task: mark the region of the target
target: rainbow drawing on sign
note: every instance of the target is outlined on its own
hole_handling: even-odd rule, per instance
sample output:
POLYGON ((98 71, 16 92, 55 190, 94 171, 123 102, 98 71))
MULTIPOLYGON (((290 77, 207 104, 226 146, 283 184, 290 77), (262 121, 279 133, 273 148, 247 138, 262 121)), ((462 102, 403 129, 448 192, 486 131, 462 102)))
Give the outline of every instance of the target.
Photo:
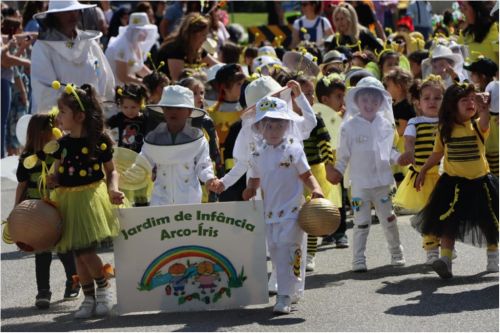
POLYGON ((138 290, 143 291, 149 291, 165 284, 165 288, 167 296, 174 295, 179 296, 179 304, 183 303, 187 300, 197 299, 206 303, 215 302, 224 295, 231 296, 230 288, 240 288, 246 279, 243 266, 239 275, 233 264, 222 254, 210 248, 201 246, 190 245, 173 248, 168 250, 153 260, 148 266, 144 272, 139 282, 138 290), (192 294, 187 293, 187 281, 200 282, 201 294, 215 294, 211 297, 200 295, 196 292, 192 294), (221 288, 216 292, 219 287, 214 283, 216 278, 220 284, 219 272, 224 272, 227 277, 227 285, 221 288), (202 261, 197 262, 197 258, 201 259, 202 261), (165 273, 162 273, 162 268, 165 273))

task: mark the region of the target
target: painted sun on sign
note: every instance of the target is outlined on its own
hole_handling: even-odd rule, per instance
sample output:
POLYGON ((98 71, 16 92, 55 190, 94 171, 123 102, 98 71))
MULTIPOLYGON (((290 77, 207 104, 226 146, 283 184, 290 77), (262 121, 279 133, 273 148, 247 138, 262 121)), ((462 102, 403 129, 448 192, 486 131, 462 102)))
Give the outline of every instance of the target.
POLYGON ((189 245, 170 249, 153 260, 145 270, 138 287, 138 291, 149 291, 161 286, 165 286, 165 296, 170 297, 177 297, 179 305, 195 300, 208 304, 217 302, 225 295, 230 298, 232 289, 241 287, 246 279, 243 265, 239 274, 238 274, 232 263, 223 255, 208 247, 189 245))

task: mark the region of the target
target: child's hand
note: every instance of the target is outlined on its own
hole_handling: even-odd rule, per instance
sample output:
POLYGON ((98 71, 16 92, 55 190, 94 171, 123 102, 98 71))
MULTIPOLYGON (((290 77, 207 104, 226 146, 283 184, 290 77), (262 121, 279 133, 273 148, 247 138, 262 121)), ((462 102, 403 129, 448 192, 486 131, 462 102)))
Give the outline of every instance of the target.
POLYGON ((452 80, 457 80, 458 76, 458 74, 454 71, 453 67, 449 64, 447 64, 443 71, 443 74, 448 74, 452 80))
POLYGON ((291 80, 287 82, 287 87, 290 88, 291 88, 293 95, 294 98, 299 96, 303 93, 302 92, 300 85, 297 81, 293 80, 291 80))
POLYGON ((206 186, 209 191, 214 192, 218 194, 223 191, 218 192, 222 184, 222 188, 223 186, 223 185, 219 179, 215 178, 214 178, 212 179, 211 179, 206 182, 206 186))
POLYGON ((415 163, 414 157, 414 153, 410 151, 409 151, 400 155, 399 160, 398 158, 398 163, 400 166, 404 166, 415 163))
POLYGON ((52 189, 58 186, 58 178, 56 174, 51 174, 47 176, 47 188, 52 189))
POLYGON ((339 184, 342 179, 343 176, 342 175, 337 169, 333 168, 327 168, 326 171, 326 177, 328 181, 334 185, 339 184))
POLYGON ((421 188, 424 184, 425 178, 425 174, 426 172, 421 171, 417 176, 417 177, 415 181, 415 187, 418 193, 421 189, 421 188))
POLYGON ((254 188, 246 188, 243 192, 242 194, 243 200, 247 201, 249 200, 256 195, 256 189, 254 188))
POLYGON ((109 196, 111 203, 117 205, 122 204, 125 197, 124 193, 120 191, 110 190, 109 191, 109 196))
POLYGON ((311 199, 320 198, 324 198, 324 197, 323 193, 321 189, 317 189, 313 191, 312 191, 311 195, 311 199))
POLYGON ((490 98, 489 93, 485 92, 481 93, 476 93, 475 96, 475 100, 478 110, 479 113, 485 112, 489 112, 489 108, 490 98))

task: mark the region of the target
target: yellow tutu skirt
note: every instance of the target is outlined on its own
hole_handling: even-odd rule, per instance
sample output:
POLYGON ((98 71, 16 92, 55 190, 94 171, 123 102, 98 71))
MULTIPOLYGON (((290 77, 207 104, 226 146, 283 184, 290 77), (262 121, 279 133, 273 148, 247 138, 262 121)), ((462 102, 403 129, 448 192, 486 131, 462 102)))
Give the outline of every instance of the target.
MULTIPOLYGON (((311 171, 315 177, 319 184, 321 188, 326 199, 330 200, 334 205, 338 208, 342 207, 342 195, 341 188, 340 184, 334 185, 329 182, 326 177, 326 172, 324 163, 320 163, 311 166, 311 171)), ((306 190, 306 195, 310 195, 310 191, 306 190)))
POLYGON ((152 180, 149 180, 146 186, 137 190, 126 190, 120 189, 125 195, 130 204, 135 205, 145 205, 149 203, 151 199, 152 195, 153 188, 153 184, 152 180))
POLYGON ((99 181, 87 185, 75 187, 60 187, 53 191, 51 199, 55 201, 63 220, 62 236, 61 239, 55 247, 55 251, 59 253, 64 253, 71 250, 82 249, 97 246, 104 240, 115 237, 119 234, 120 229, 119 222, 114 207, 111 203, 108 194, 107 187, 104 181, 99 181))
POLYGON ((424 184, 418 193, 414 185, 418 172, 414 171, 413 167, 409 167, 409 171, 399 186, 393 200, 393 205, 396 207, 402 208, 410 212, 417 213, 425 206, 440 176, 438 175, 437 169, 427 172, 424 184))

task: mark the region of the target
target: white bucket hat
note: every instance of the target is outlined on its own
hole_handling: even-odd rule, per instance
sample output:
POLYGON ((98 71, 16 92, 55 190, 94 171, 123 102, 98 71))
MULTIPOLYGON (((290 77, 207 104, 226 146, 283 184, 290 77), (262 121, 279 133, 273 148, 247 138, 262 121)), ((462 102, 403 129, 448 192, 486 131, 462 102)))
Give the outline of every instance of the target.
POLYGON ((283 64, 294 72, 298 73, 298 72, 302 71, 305 75, 310 76, 314 76, 314 77, 318 75, 320 70, 319 66, 314 62, 314 58, 312 54, 308 53, 302 54, 301 52, 293 51, 289 51, 284 54, 283 59, 283 64))
POLYGON ((290 113, 288 109, 287 104, 284 100, 274 97, 266 96, 258 101, 256 105, 256 112, 254 124, 259 122, 264 118, 271 118, 276 119, 291 120, 290 113))
POLYGON ((205 115, 205 111, 194 106, 194 95, 192 91, 188 88, 177 85, 164 87, 162 94, 161 99, 158 104, 146 105, 152 110, 160 113, 164 113, 162 107, 169 107, 188 108, 193 110, 190 117, 193 118, 201 117, 205 115))
POLYGON ((263 46, 259 48, 258 51, 257 55, 260 56, 269 56, 277 59, 278 58, 275 50, 272 46, 263 46))
POLYGON ((359 81, 357 85, 349 90, 346 95, 345 100, 347 109, 347 113, 345 119, 348 119, 352 116, 354 116, 359 113, 359 109, 356 104, 355 99, 356 94, 361 90, 367 89, 371 89, 379 91, 382 95, 384 99, 380 108, 377 112, 381 112, 393 125, 394 123, 394 118, 392 110, 392 98, 390 94, 386 91, 382 83, 377 79, 373 77, 365 77, 359 81))
POLYGON ((277 93, 283 90, 283 87, 270 76, 263 76, 251 82, 245 89, 245 99, 248 109, 254 107, 257 103, 260 100, 264 97, 277 93))
POLYGON ((443 45, 437 45, 431 52, 430 58, 431 60, 440 59, 448 59, 453 61, 454 63, 454 67, 457 66, 462 66, 463 62, 463 58, 460 54, 454 53, 453 52, 450 48, 443 45))
POLYGON ((36 19, 42 18, 46 16, 46 14, 80 10, 96 7, 96 5, 88 5, 79 3, 77 0, 49 0, 48 10, 47 11, 35 14, 34 17, 36 19))
POLYGON ((215 78, 217 71, 225 65, 227 65, 224 63, 218 63, 210 67, 206 70, 207 78, 207 82, 209 82, 215 79, 215 78))
POLYGON ((282 62, 277 58, 267 55, 263 55, 255 58, 252 63, 252 72, 257 72, 259 68, 263 74, 267 74, 269 73, 264 73, 264 69, 265 69, 269 66, 271 67, 276 64, 281 66, 282 62))

